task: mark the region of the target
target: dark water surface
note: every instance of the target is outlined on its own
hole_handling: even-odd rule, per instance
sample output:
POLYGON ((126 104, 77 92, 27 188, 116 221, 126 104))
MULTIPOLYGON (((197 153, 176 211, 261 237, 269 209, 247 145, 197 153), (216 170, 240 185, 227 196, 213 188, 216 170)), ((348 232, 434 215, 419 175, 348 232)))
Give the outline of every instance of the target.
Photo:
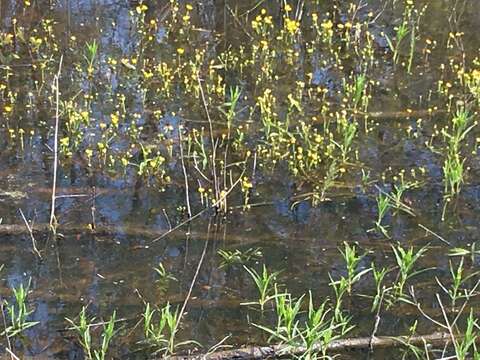
MULTIPOLYGON (((401 213, 386 216, 391 240, 372 230, 377 214, 376 187, 362 185, 360 168, 348 168, 341 185, 331 190, 326 201, 313 208, 309 200, 296 204, 292 197, 310 191, 311 187, 279 165, 272 173, 259 168, 255 174, 251 210, 242 211, 242 198, 235 194, 229 204, 235 207, 225 216, 208 211, 191 223, 156 242, 151 241, 186 218, 185 190, 180 159, 177 155, 168 160, 167 170, 173 181, 163 189, 130 170, 127 174, 86 166, 86 156, 79 156, 60 162, 56 210, 60 235, 56 240, 44 232, 34 235, 43 255, 41 260, 33 253, 30 235, 0 235, 0 263, 6 266, 1 274, 0 295, 11 300, 11 288, 31 281, 32 320, 40 323, 25 332, 25 339, 16 343, 19 353, 37 358, 82 359, 80 347, 66 327, 65 317, 74 318, 84 304, 96 319, 107 318, 115 309, 123 329, 113 352, 120 358, 142 358, 146 354, 133 352, 139 334, 130 331, 141 318, 144 301, 160 306, 166 303, 182 306, 206 242, 208 246, 180 331, 179 339, 195 339, 207 349, 229 335, 228 345, 265 344, 268 338, 250 323, 275 320, 270 312, 264 319, 256 309, 239 304, 256 299, 257 292, 249 276, 240 265, 223 268, 217 250, 262 248, 263 258, 249 262, 252 267, 264 262, 270 270, 282 270, 278 280, 296 297, 311 289, 315 300, 333 296, 328 273, 334 279, 347 273, 339 250, 347 240, 366 252, 359 269, 368 268, 371 262, 392 268, 395 264, 390 246, 393 242, 420 247, 430 243, 431 248, 416 266, 436 268, 415 278, 419 298, 427 309, 437 309, 435 276, 445 279, 449 276, 448 245, 418 226, 424 225, 455 247, 466 247, 477 240, 480 217, 480 187, 477 181, 480 169, 475 142, 478 130, 474 129, 469 136, 468 178, 445 220, 441 221, 443 205, 442 157, 425 146, 432 134, 449 120, 442 112, 424 118, 419 128, 417 118, 381 119, 367 135, 362 132, 354 142, 363 168, 371 173, 371 180, 388 191, 393 183, 381 180, 403 169, 421 171, 422 185, 407 192, 404 199, 415 211, 416 217, 401 213), (163 287, 153 268, 160 262, 178 279, 163 287), (97 228, 108 227, 111 234, 92 234, 88 227, 94 217, 97 228), (405 137, 409 127, 417 136, 405 137)), ((206 121, 200 101, 193 105, 195 97, 182 97, 180 90, 167 105, 152 91, 144 92, 139 77, 127 78, 125 66, 113 72, 108 59, 131 58, 143 51, 130 12, 138 5, 132 0, 92 0, 34 1, 26 9, 22 1, 4 0, 0 2, 0 30, 7 33, 22 26, 27 37, 46 33, 42 19, 55 19, 51 31, 62 51, 44 50, 44 54, 64 54, 60 85, 63 98, 72 97, 78 92, 96 94, 89 111, 97 122, 89 129, 86 142, 95 143, 100 137, 99 121, 107 121, 121 94, 125 96, 126 113, 143 128, 137 136, 142 140, 155 140, 159 132, 178 143, 178 125, 189 119, 206 121), (97 38, 99 67, 95 85, 75 73, 75 62, 82 58, 84 42, 97 38), (151 113, 162 107, 162 117, 155 121, 151 113), (175 130, 166 133, 165 127, 172 125, 175 130)), ((28 53, 18 47, 18 59, 2 49, 2 81, 18 94, 13 113, 0 115, 0 218, 3 224, 23 224, 19 209, 37 224, 49 222, 52 180, 54 103, 50 76, 58 64, 58 58, 28 53), (34 61, 47 63, 47 80, 42 84, 41 72, 26 66, 34 61), (18 128, 27 130, 23 145, 19 141, 18 128), (13 141, 9 129, 17 135, 13 141)), ((229 12, 227 6, 240 14, 253 8, 257 1, 222 1, 193 4, 192 21, 199 29, 193 44, 172 44, 165 40, 161 20, 168 17, 169 1, 150 1, 146 17, 160 19, 156 35, 158 58, 180 46, 205 47, 212 58, 229 46, 237 46, 249 40, 229 12)), ((445 105, 442 98, 428 99, 442 72, 440 66, 456 56, 439 50, 432 55, 428 65, 415 67, 413 77, 397 70, 382 57, 370 76, 378 83, 370 101, 369 111, 399 111, 445 105)), ((422 42, 417 50, 420 59, 425 38, 437 39, 442 49, 452 28, 448 18, 454 1, 441 0, 418 2, 428 4, 427 14, 422 20, 422 42)), ((438 330, 406 304, 384 311, 377 334, 403 335, 417 318, 420 332, 428 333, 438 330)), ((320 61, 300 59, 294 71, 281 72, 278 91, 311 73, 315 83, 336 89, 341 83, 338 71, 320 66, 320 61)), ((463 41, 467 64, 478 54, 479 5, 474 1, 465 1, 465 10, 457 23, 465 33, 463 41)), ((370 336, 374 323, 370 299, 354 295, 344 303, 357 326, 351 336, 370 336)), ((388 46, 379 32, 392 31, 400 14, 387 8, 369 30, 377 36, 376 51, 386 52, 388 46)), ((369 274, 356 283, 356 293, 373 295, 375 287, 369 274)), ((358 13, 359 18, 382 11, 384 1, 369 1, 358 13)), ((248 77, 237 81, 234 73, 224 74, 227 82, 241 85, 256 98, 255 89, 248 77)), ((262 5, 274 16, 279 10, 277 1, 265 1, 262 5)), ((197 193, 192 195, 193 213, 203 210, 197 193)), ((331 10, 333 1, 318 1, 318 9, 331 10)), ((121 149, 128 148, 128 141, 120 139, 111 146, 121 149)), ((306 117, 316 113, 318 108, 306 106, 306 117)), ((1 103, 5 106, 9 95, 4 90, 1 103)), ((352 358, 367 358, 367 354, 355 353, 352 358)), ((469 265, 472 272, 479 265, 475 262, 469 265)), ((191 187, 196 190, 197 182, 192 178, 191 187)), ((446 81, 456 75, 445 74, 446 81)))

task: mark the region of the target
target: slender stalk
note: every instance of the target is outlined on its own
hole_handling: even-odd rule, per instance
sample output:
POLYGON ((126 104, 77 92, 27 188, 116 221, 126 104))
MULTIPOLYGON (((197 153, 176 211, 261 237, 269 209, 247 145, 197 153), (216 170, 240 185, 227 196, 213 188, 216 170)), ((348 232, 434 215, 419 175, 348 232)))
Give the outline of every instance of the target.
POLYGON ((192 216, 189 197, 189 186, 187 172, 184 159, 183 143, 182 134, 182 129, 179 129, 179 139, 180 155, 185 184, 185 189, 186 195, 185 193, 187 210, 190 219, 192 216))
MULTIPOLYGON (((184 301, 173 330, 172 332, 172 336, 174 337, 177 331, 185 310, 188 302, 191 296, 192 291, 204 260, 209 241, 207 240, 205 243, 203 251, 195 272, 194 276, 190 285, 189 290, 186 297, 184 301)), ((210 223, 209 225, 209 231, 210 229, 210 223)))
POLYGON ((63 59, 63 54, 60 59, 57 75, 54 78, 55 96, 56 100, 55 119, 54 147, 53 152, 54 152, 53 175, 52 191, 51 200, 50 225, 51 228, 54 233, 56 232, 55 203, 56 201, 56 187, 57 181, 58 159, 58 141, 59 119, 59 79, 61 74, 61 70, 63 59))
POLYGON ((216 171, 216 152, 217 146, 214 138, 213 125, 208 108, 208 106, 199 74, 197 74, 197 79, 200 91, 203 104, 207 117, 209 125, 210 137, 211 144, 212 150, 212 171, 213 179, 215 190, 215 199, 219 200, 219 189, 217 176, 216 171))

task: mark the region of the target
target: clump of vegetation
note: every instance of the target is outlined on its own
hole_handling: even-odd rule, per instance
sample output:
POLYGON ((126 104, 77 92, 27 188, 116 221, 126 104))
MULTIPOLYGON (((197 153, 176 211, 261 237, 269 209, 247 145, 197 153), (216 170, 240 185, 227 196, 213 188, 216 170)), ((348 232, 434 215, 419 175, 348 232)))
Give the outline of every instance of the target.
MULTIPOLYGON (((30 321, 29 317, 35 311, 29 307, 27 297, 30 290, 30 281, 25 287, 22 283, 17 287, 12 288, 14 300, 2 302, 2 311, 6 306, 6 310, 8 322, 5 320, 5 328, 1 335, 12 338, 21 334, 26 330, 38 324, 38 321, 30 321)), ((5 319, 5 312, 3 315, 5 319)), ((2 266, 0 270, 4 267, 2 266)))
POLYGON ((76 332, 80 344, 84 352, 85 358, 95 360, 103 360, 107 358, 107 354, 111 344, 112 339, 114 338, 115 332, 116 312, 114 311, 109 320, 103 323, 103 326, 101 334, 99 338, 93 337, 91 332, 92 328, 99 325, 94 323, 95 318, 91 318, 89 319, 86 313, 86 307, 82 307, 82 309, 78 315, 78 323, 71 319, 65 318, 72 325, 72 329, 76 332), (101 339, 99 346, 97 346, 97 339, 101 339))

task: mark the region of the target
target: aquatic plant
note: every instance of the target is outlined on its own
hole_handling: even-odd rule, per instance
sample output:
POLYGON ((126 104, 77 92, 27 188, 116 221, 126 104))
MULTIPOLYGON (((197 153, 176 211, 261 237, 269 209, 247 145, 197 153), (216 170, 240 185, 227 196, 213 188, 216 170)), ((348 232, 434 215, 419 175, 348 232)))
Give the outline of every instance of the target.
POLYGON ((382 224, 382 222, 390 208, 391 208, 391 200, 389 196, 379 189, 379 192, 376 199, 377 203, 378 214, 377 215, 377 219, 375 223, 377 229, 382 233, 388 238, 389 237, 388 233, 387 228, 386 226, 382 224))
POLYGON ((414 271, 414 266, 419 259, 428 251, 428 245, 416 250, 412 247, 405 249, 399 244, 395 245, 392 245, 392 248, 399 271, 398 272, 398 279, 394 286, 396 296, 400 298, 404 296, 404 288, 406 284, 407 280, 426 271, 431 269, 425 269, 414 271))
POLYGON ((476 123, 471 124, 471 116, 467 110, 461 106, 457 111, 451 122, 451 131, 448 131, 446 127, 441 131, 447 144, 446 154, 443 167, 444 197, 445 201, 441 219, 444 220, 446 208, 451 199, 460 193, 461 186, 464 181, 464 168, 465 158, 462 157, 461 150, 461 145, 465 140, 468 135, 476 125, 476 123))
POLYGON ((178 322, 180 321, 178 308, 174 310, 171 307, 170 303, 168 303, 159 310, 152 309, 150 304, 146 302, 143 317, 144 342, 154 349, 154 353, 162 352, 165 356, 174 354, 177 350, 177 349, 187 345, 195 344, 200 346, 200 344, 192 340, 177 342, 176 338, 178 329, 178 322))
POLYGON ((348 293, 351 293, 352 287, 360 278, 371 270, 370 268, 364 269, 360 271, 357 269, 360 262, 365 255, 359 255, 355 245, 351 246, 346 242, 344 242, 344 251, 340 250, 341 253, 346 265, 347 269, 347 277, 348 287, 347 289, 348 293))
POLYGON ((22 333, 26 330, 38 324, 38 321, 29 321, 28 318, 34 311, 33 309, 29 308, 27 299, 30 287, 30 280, 27 285, 20 284, 18 287, 13 287, 12 289, 15 301, 4 301, 4 305, 6 306, 6 311, 8 316, 9 322, 2 333, 9 338, 16 336, 22 333))
POLYGON ((95 70, 94 65, 97 56, 98 50, 98 45, 95 39, 91 42, 87 42, 85 45, 85 53, 84 57, 87 62, 87 75, 92 76, 95 70))
POLYGON ((97 349, 94 342, 96 339, 92 337, 91 328, 99 324, 94 324, 95 318, 91 318, 89 319, 86 313, 86 308, 84 305, 78 315, 78 323, 71 319, 67 318, 66 319, 72 326, 72 328, 77 334, 81 346, 87 359, 96 360, 105 360, 112 340, 115 334, 116 311, 114 311, 108 321, 102 323, 103 325, 101 336, 100 335, 101 341, 99 346, 97 349))
POLYGON ((375 283, 375 287, 376 291, 373 298, 371 312, 378 311, 381 305, 384 296, 390 289, 384 285, 384 281, 385 277, 388 272, 387 268, 383 267, 379 270, 372 261, 371 265, 371 269, 375 283))
POLYGON ((451 306, 453 310, 456 305, 458 300, 463 299, 468 299, 474 295, 474 291, 466 289, 462 289, 462 286, 469 280, 477 276, 479 273, 478 271, 472 272, 469 275, 465 274, 464 257, 462 256, 456 268, 450 260, 449 265, 451 280, 451 284, 448 288, 442 284, 442 282, 437 278, 437 282, 446 294, 450 297, 451 301, 451 306))
POLYGON ((276 326, 272 328, 263 325, 253 324, 270 335, 269 342, 282 345, 282 352, 287 354, 293 349, 303 346, 305 350, 297 357, 300 359, 310 360, 327 357, 327 349, 330 342, 343 336, 351 330, 352 328, 347 321, 338 323, 335 318, 330 316, 331 310, 328 300, 324 301, 319 307, 315 307, 311 292, 309 292, 308 300, 308 309, 306 318, 300 317, 301 309, 305 295, 295 300, 289 292, 279 293, 276 288, 275 305, 277 321, 276 326))
POLYGON ((251 277, 259 293, 259 298, 257 302, 242 303, 242 305, 249 305, 258 304, 263 312, 266 304, 270 301, 276 298, 277 295, 275 291, 274 291, 276 287, 274 283, 278 276, 279 272, 275 272, 269 273, 265 264, 264 263, 262 272, 258 273, 255 269, 246 267, 245 264, 243 267, 248 273, 251 277))

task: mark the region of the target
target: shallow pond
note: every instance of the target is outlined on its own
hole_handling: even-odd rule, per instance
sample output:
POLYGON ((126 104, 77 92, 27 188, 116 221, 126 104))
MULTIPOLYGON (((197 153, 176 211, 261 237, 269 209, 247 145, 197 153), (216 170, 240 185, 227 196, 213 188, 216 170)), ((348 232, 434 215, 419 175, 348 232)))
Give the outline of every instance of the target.
MULTIPOLYGON (((1 291, 6 329, 12 318, 7 308, 15 303, 12 289, 29 284, 28 321, 38 323, 16 335, 2 334, 2 346, 21 357, 79 359, 87 354, 67 318, 76 322, 83 306, 94 324, 107 319, 116 310, 117 329, 106 358, 149 358, 156 348, 144 345, 144 306, 181 308, 188 299, 176 332, 177 341, 196 340, 175 350, 179 353, 206 352, 217 344, 237 347, 282 342, 260 328, 277 326, 274 297, 267 302, 263 312, 255 302, 260 295, 247 269, 277 271, 278 292, 297 299, 310 291, 316 306, 328 300, 332 324, 346 318, 353 329, 338 335, 344 338, 429 334, 446 329, 442 310, 463 315, 449 329, 456 334, 464 334, 467 314, 477 303, 478 262, 476 248, 480 211, 478 106, 480 102, 479 5, 473 0, 406 1, 402 0, 348 1, 177 1, 79 0, 0 0, 0 241, 1 291), (427 245, 426 252, 413 261, 402 287, 397 253, 412 246, 416 255, 427 245), (345 242, 355 247, 357 259, 352 274, 347 270, 345 242), (379 288, 373 279, 371 265, 387 271, 379 288), (464 269, 455 297, 451 269, 464 269), (351 287, 341 297, 333 290, 344 278, 351 287), (371 305, 378 288, 383 290, 378 311, 371 305), (51 215, 52 188, 56 173, 54 219, 51 215)), ((389 350, 365 351, 341 352, 340 358, 384 358, 389 350)), ((392 356, 414 358, 410 348, 398 346, 392 356)), ((91 326, 94 348, 98 348, 102 325, 91 326)), ((431 358, 441 357, 443 346, 429 350, 431 358)), ((306 294, 302 309, 309 307, 306 294)), ((303 324, 306 311, 297 320, 303 324)))

